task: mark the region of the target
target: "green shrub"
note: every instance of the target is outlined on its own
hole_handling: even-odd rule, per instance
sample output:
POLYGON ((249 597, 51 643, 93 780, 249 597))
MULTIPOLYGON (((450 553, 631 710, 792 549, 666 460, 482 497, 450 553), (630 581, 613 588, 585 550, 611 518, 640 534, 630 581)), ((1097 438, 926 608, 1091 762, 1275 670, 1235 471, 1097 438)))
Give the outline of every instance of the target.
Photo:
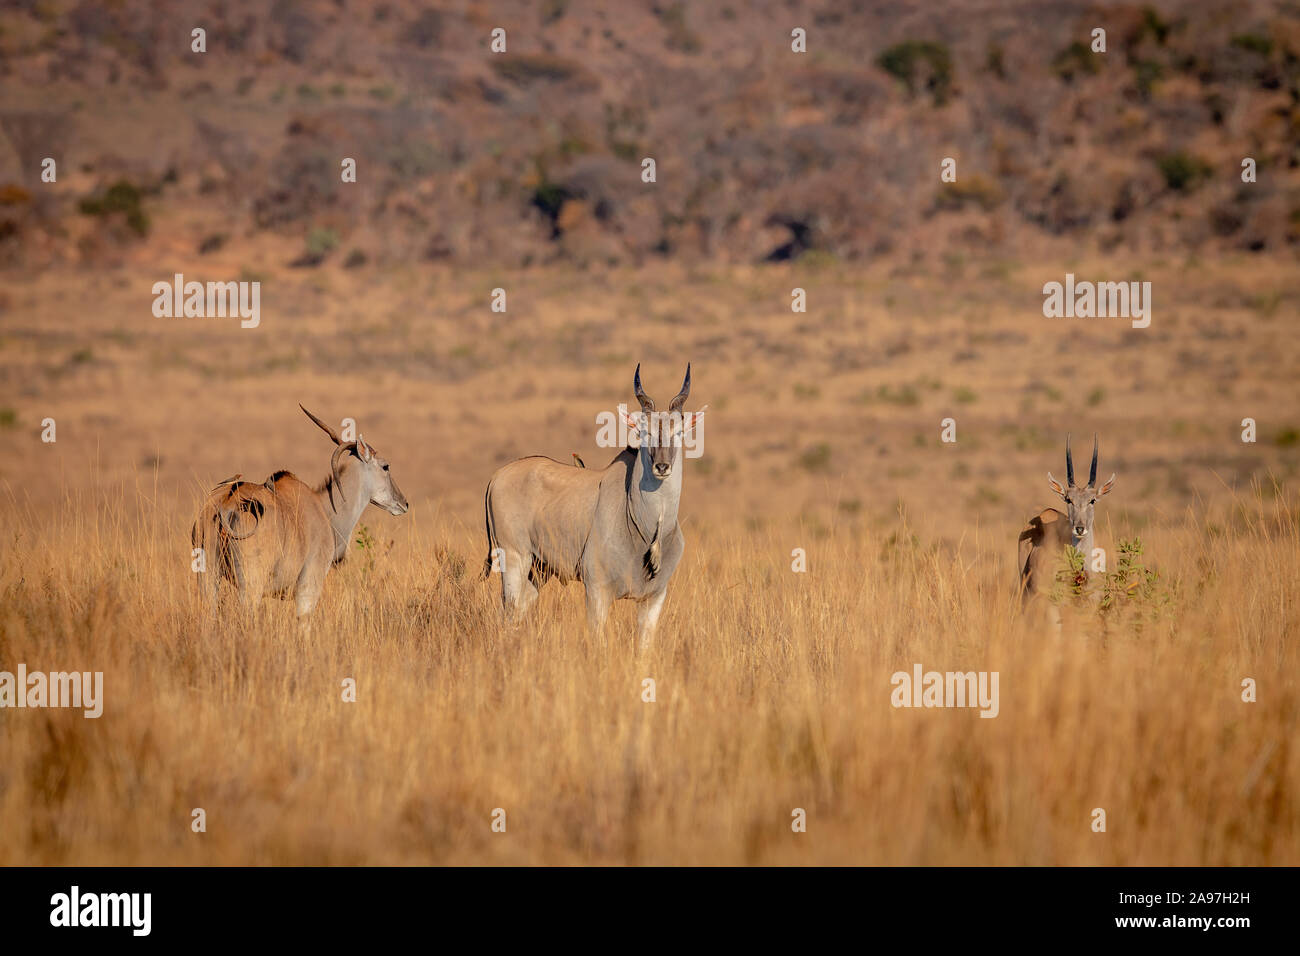
POLYGON ((492 67, 502 79, 524 86, 537 82, 547 82, 562 83, 580 79, 587 83, 593 82, 591 76, 581 62, 547 53, 532 54, 515 54, 492 58, 492 67))
POLYGON ((1086 566, 1091 557, 1068 545, 1064 551, 1062 564, 1056 573, 1050 593, 1050 599, 1054 604, 1094 605, 1099 615, 1109 618, 1123 612, 1131 618, 1133 629, 1140 631, 1142 621, 1153 619, 1168 612, 1172 605, 1173 592, 1161 579, 1159 572, 1147 566, 1143 558, 1144 547, 1139 537, 1120 541, 1115 566, 1106 573, 1089 573, 1086 566))
POLYGON ((799 458, 799 465, 809 471, 824 471, 829 467, 831 456, 831 446, 826 443, 820 443, 802 452, 799 458))
POLYGON ((1234 35, 1230 42, 1232 46, 1267 57, 1272 53, 1272 42, 1269 37, 1257 34, 1246 33, 1234 35))
POLYGON ((1100 68, 1099 61, 1088 45, 1080 41, 1075 41, 1059 52, 1052 61, 1052 68, 1062 80, 1068 83, 1073 81, 1077 74, 1096 74, 1100 68))
POLYGON ((950 183, 942 184, 936 196, 936 206, 941 209, 950 210, 959 210, 971 204, 985 211, 991 211, 1004 201, 1004 194, 1000 186, 994 181, 979 174, 974 174, 950 183))
POLYGON ((888 48, 877 58, 877 65, 904 83, 910 94, 916 94, 918 86, 918 68, 924 66, 928 74, 924 79, 925 88, 931 92, 936 107, 945 105, 953 94, 953 71, 950 53, 945 45, 928 41, 908 41, 888 48))
POLYGON ((1134 64, 1135 78, 1135 84, 1139 93, 1144 100, 1149 99, 1155 87, 1155 83, 1163 76, 1163 68, 1160 63, 1150 60, 1143 60, 1134 64))
POLYGON ((1168 187, 1172 190, 1181 192, 1190 191, 1203 179, 1208 178, 1214 169, 1206 162, 1183 151, 1160 156, 1156 161, 1168 187))
POLYGON ((1139 537, 1128 540, 1122 540, 1119 545, 1117 562, 1114 568, 1101 579, 1099 609, 1103 613, 1126 607, 1138 607, 1157 612, 1165 608, 1171 601, 1171 594, 1164 585, 1157 571, 1146 566, 1143 557, 1144 547, 1139 537))
POLYGON ((920 401, 920 397, 915 388, 909 384, 903 384, 896 390, 892 389, 887 385, 881 385, 878 389, 876 395, 878 399, 887 403, 906 407, 918 405, 920 401))
POLYGON ((147 235, 149 228, 149 220, 141 205, 143 191, 126 180, 119 180, 110 186, 102 195, 83 199, 78 206, 83 214, 97 216, 108 216, 119 212, 124 214, 128 227, 141 236, 147 235))
POLYGON ((311 230, 308 235, 306 241, 307 252, 313 256, 323 256, 334 250, 339 244, 339 237, 333 229, 325 228, 317 228, 311 230))
POLYGON ((698 53, 702 47, 699 37, 686 25, 686 5, 682 1, 668 7, 657 9, 656 11, 668 34, 666 42, 666 48, 686 53, 698 53))
POLYGON ((1158 44, 1164 46, 1173 26, 1168 21, 1162 20, 1156 10, 1149 6, 1143 9, 1143 18, 1142 31, 1144 35, 1148 33, 1153 36, 1158 44))

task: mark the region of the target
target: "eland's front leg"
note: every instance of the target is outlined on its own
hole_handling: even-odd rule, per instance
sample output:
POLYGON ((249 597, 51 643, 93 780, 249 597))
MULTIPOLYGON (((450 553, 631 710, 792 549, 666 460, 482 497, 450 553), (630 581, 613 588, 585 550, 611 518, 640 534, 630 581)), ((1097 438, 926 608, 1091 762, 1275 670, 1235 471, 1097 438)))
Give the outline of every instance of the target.
POLYGON ((604 626, 611 604, 610 595, 604 590, 593 585, 588 585, 586 592, 586 603, 588 628, 593 634, 599 636, 603 631, 604 626))
POLYGON ((640 601, 638 605, 637 620, 637 627, 638 649, 643 652, 649 649, 656 629, 659 617, 666 599, 666 588, 640 601))

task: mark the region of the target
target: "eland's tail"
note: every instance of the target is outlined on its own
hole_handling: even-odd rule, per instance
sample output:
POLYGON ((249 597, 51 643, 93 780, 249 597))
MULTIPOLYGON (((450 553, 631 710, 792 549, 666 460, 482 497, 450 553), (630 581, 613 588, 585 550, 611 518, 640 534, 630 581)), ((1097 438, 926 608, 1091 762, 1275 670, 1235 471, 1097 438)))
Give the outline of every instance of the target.
POLYGON ((482 580, 487 580, 493 571, 494 557, 499 551, 499 547, 495 529, 491 504, 491 497, 493 482, 489 481, 485 493, 485 523, 488 546, 488 553, 485 559, 481 576, 482 580))

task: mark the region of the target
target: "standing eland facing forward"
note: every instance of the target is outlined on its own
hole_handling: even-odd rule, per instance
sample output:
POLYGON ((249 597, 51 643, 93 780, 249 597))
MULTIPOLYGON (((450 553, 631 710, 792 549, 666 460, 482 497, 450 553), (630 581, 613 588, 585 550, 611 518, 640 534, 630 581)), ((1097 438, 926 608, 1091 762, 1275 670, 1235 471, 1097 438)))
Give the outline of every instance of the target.
POLYGON ((691 413, 683 412, 692 385, 689 363, 682 388, 663 413, 641 387, 638 364, 633 385, 643 413, 627 415, 630 443, 603 469, 570 466, 540 455, 516 460, 502 467, 492 477, 485 492, 485 516, 489 552, 483 573, 501 572, 503 609, 517 621, 535 601, 540 586, 549 578, 581 581, 585 586, 588 626, 599 634, 613 601, 626 598, 638 602, 637 634, 640 650, 648 648, 666 597, 667 586, 684 552, 684 537, 677 518, 682 489, 683 439, 698 425, 707 408, 691 413))

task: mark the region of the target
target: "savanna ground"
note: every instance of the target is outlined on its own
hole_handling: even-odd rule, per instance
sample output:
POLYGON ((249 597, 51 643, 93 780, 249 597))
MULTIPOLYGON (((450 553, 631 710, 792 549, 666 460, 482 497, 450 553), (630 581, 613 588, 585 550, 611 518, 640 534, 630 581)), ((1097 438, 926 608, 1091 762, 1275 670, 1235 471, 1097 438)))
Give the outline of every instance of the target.
POLYGON ((262 327, 244 331, 231 319, 154 319, 149 286, 173 268, 155 256, 111 270, 11 279, 0 316, 0 501, 0 669, 104 671, 106 704, 98 721, 64 710, 0 710, 0 864, 576 863, 769 864, 1300 864, 1296 601, 1300 593, 1300 415, 1293 265, 1253 257, 1207 261, 948 262, 943 273, 801 261, 791 266, 462 273, 415 267, 263 274, 262 327), (661 405, 677 390, 687 360, 695 370, 691 407, 709 403, 703 458, 687 463, 682 519, 688 542, 652 652, 635 654, 630 606, 618 605, 603 640, 585 633, 581 586, 546 586, 531 621, 511 632, 498 621, 499 581, 483 581, 482 489, 495 467, 530 452, 602 466, 612 453, 595 447, 595 413, 631 399, 634 364, 661 405), (349 415, 391 464, 412 509, 399 519, 370 508, 350 559, 332 573, 307 635, 283 601, 206 628, 194 600, 188 530, 203 491, 235 471, 257 480, 283 466, 314 482, 325 476, 331 445, 297 409, 298 401, 331 422, 349 415), (1084 475, 1092 431, 1101 433, 1101 478, 1118 471, 1117 489, 1100 504, 1096 535, 1117 568, 1119 542, 1140 537, 1149 569, 1106 613, 1076 608, 1059 638, 1012 611, 1016 536, 1025 517, 1051 501, 1045 472, 1063 473, 1067 429, 1084 475), (1045 320, 1040 287, 1069 269, 1081 278, 1152 280, 1155 318, 1145 331, 1121 319, 1045 320), (892 709, 890 675, 918 663, 927 669, 1000 672, 1000 711, 892 709), (790 313, 792 287, 808 289, 808 314, 790 313), (508 288, 507 314, 487 309, 495 286, 508 288), (1240 441, 1244 417, 1258 421, 1258 443, 1240 441), (944 417, 957 420, 957 443, 939 441, 944 417), (792 809, 807 810, 807 833, 791 833, 792 809), (57 443, 40 442, 44 417, 57 420, 57 443), (207 811, 207 833, 190 832, 194 807, 207 811), (791 572, 792 549, 806 549, 808 572, 791 572), (493 808, 506 809, 507 833, 490 831, 493 808), (357 702, 340 700, 345 677, 357 679, 357 702), (1258 702, 1240 700, 1245 677, 1257 681, 1258 702), (1096 807, 1107 810, 1106 833, 1090 829, 1096 807), (656 680, 657 701, 642 702, 644 678, 656 680))

